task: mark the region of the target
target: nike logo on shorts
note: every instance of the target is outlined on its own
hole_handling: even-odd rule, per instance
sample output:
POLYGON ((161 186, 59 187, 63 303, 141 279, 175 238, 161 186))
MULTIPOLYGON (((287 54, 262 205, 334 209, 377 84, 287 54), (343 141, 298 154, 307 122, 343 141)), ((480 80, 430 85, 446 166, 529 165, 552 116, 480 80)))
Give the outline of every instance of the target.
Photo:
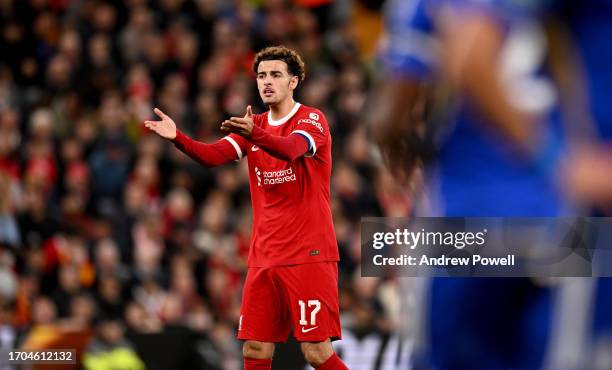
POLYGON ((256 151, 260 149, 256 146, 254 144, 251 149, 252 151, 256 151))
POLYGON ((308 329, 305 329, 303 326, 301 329, 302 333, 307 333, 319 327, 317 326, 313 327, 308 329))

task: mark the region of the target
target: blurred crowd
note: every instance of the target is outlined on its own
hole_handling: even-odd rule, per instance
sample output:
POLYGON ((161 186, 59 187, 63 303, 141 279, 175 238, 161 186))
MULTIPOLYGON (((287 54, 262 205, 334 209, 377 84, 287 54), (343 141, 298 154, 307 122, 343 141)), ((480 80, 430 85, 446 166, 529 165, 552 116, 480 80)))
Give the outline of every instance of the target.
POLYGON ((106 343, 126 343, 125 334, 163 332, 168 326, 181 326, 211 338, 222 369, 240 369, 240 345, 235 339, 251 224, 251 214, 246 161, 208 171, 142 127, 142 122, 152 117, 152 109, 159 106, 188 134, 207 143, 222 137, 218 126, 227 116, 242 115, 248 104, 253 104, 256 112, 263 112, 250 67, 254 52, 267 45, 283 44, 299 50, 307 65, 307 79, 297 92, 297 101, 321 109, 329 119, 333 140, 332 206, 340 253, 340 300, 343 325, 350 331, 387 330, 396 322, 398 306, 395 281, 359 278, 359 216, 407 215, 412 204, 395 186, 389 174, 379 169, 372 161, 364 130, 357 125, 370 81, 367 67, 380 21, 378 1, 190 0, 0 0, 0 49, 5 51, 0 63, 0 295, 2 299, 0 325, 1 348, 45 348, 50 330, 59 337, 66 332, 79 332, 92 340, 87 350, 97 352, 96 340, 106 343))

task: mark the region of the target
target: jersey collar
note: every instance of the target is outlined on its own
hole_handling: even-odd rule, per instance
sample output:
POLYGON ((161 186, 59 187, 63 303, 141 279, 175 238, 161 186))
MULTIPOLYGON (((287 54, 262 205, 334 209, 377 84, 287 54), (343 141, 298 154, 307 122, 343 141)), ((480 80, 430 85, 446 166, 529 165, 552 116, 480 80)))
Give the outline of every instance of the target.
POLYGON ((285 116, 277 120, 273 120, 271 117, 271 112, 268 112, 268 117, 267 115, 269 125, 274 126, 278 126, 283 124, 287 121, 297 112, 301 105, 300 103, 296 102, 294 106, 290 112, 285 116))

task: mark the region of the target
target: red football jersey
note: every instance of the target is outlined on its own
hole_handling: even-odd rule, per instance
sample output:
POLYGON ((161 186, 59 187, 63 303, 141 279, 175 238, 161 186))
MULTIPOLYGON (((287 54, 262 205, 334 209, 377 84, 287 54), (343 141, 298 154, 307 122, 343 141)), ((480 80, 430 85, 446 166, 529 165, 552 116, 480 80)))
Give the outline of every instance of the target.
POLYGON ((268 112, 254 116, 254 123, 273 135, 286 136, 297 133, 305 137, 309 143, 308 153, 292 162, 275 158, 239 135, 231 134, 225 138, 236 148, 237 160, 247 155, 253 213, 253 225, 248 262, 249 267, 264 267, 300 264, 323 261, 339 261, 339 256, 330 207, 330 180, 332 168, 331 157, 331 137, 326 119, 319 110, 296 103, 291 112, 286 116, 278 120, 272 120, 268 112))

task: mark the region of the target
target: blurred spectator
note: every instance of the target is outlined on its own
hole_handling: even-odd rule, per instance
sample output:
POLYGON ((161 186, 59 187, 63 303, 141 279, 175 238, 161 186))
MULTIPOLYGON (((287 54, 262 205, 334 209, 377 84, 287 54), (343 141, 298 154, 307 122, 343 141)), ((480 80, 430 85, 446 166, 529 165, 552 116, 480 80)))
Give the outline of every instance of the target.
POLYGON ((97 313, 95 302, 89 294, 82 293, 84 294, 79 294, 73 297, 70 302, 70 313, 65 323, 65 324, 72 325, 76 328, 88 328, 92 325, 97 313))
POLYGON ((104 272, 98 277, 97 292, 97 306, 99 311, 103 314, 118 316, 122 316, 125 305, 125 298, 122 284, 119 276, 113 274, 109 272, 104 272))
POLYGON ((78 269, 75 265, 66 264, 60 267, 58 279, 59 281, 59 285, 53 296, 53 298, 59 317, 67 317, 69 313, 70 305, 71 300, 80 292, 80 288, 78 269))
POLYGON ((118 318, 104 317, 98 321, 96 328, 96 335, 83 356, 83 368, 90 370, 108 370, 113 369, 136 370, 145 369, 144 364, 125 337, 123 323, 118 318))
POLYGON ((96 273, 99 279, 101 279, 105 276, 112 276, 120 282, 123 283, 127 283, 131 277, 129 268, 122 263, 118 245, 111 239, 102 239, 96 244, 95 255, 96 273))
MULTIPOLYGON (((14 321, 15 307, 14 300, 3 298, 0 301, 0 348, 5 351, 14 350, 18 348, 23 334, 19 329, 14 326, 14 321)), ((2 364, 1 368, 4 370, 13 369, 13 366, 7 366, 6 364, 2 364)))
POLYGON ((47 297, 41 297, 43 296, 37 298, 34 302, 33 306, 32 323, 34 325, 44 325, 53 323, 57 316, 57 312, 56 307, 52 300, 47 297))
POLYGON ((16 189, 14 187, 15 183, 4 173, 0 172, 0 244, 16 247, 20 244, 21 238, 17 222, 14 211, 14 197, 16 189))
POLYGON ((161 318, 162 307, 164 303, 167 294, 156 280, 155 276, 144 276, 140 285, 134 288, 134 300, 143 307, 147 315, 151 315, 155 317, 161 318))
POLYGON ((128 327, 131 331, 138 333, 148 333, 161 331, 162 324, 160 320, 156 317, 148 314, 139 303, 132 301, 127 306, 125 312, 125 320, 128 327))

